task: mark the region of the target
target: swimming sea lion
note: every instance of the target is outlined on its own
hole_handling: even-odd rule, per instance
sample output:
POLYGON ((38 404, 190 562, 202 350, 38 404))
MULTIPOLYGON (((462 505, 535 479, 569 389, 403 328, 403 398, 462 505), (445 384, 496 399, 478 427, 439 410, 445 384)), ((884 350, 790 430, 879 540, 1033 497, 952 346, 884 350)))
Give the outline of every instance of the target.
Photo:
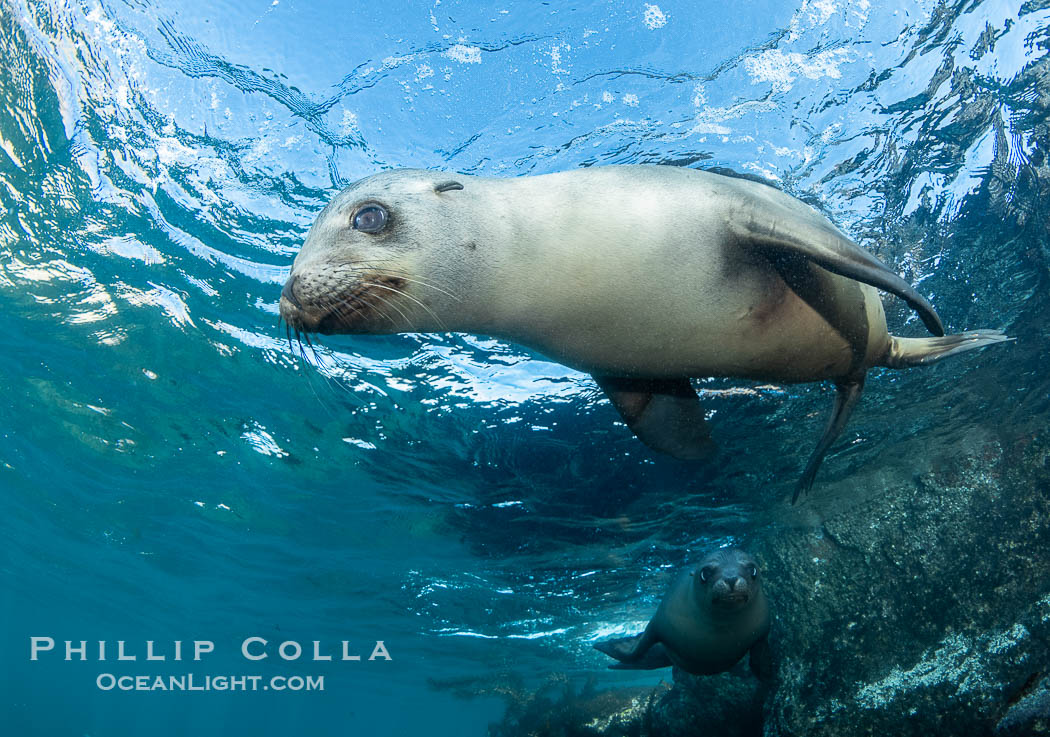
POLYGON ((753 559, 741 550, 723 549, 710 553, 696 566, 679 575, 661 602, 654 616, 640 635, 595 643, 594 647, 620 661, 610 667, 616 669, 653 669, 675 665, 694 675, 709 675, 727 671, 749 652, 751 669, 763 680, 770 675, 767 638, 771 621, 769 607, 762 588, 759 571, 753 559))
POLYGON ((834 412, 803 473, 794 495, 810 487, 822 458, 843 427, 860 396, 868 367, 912 367, 1007 339, 999 330, 983 330, 945 336, 941 321, 927 299, 806 204, 759 182, 671 166, 608 166, 534 177, 486 178, 417 170, 387 171, 362 179, 339 193, 316 219, 281 294, 280 314, 295 331, 327 333, 465 332, 487 334, 521 343, 594 377, 633 432, 650 447, 681 458, 703 458, 714 449, 691 377, 723 376, 782 382, 834 381, 838 391, 834 412), (901 297, 916 311, 936 338, 901 338, 888 334, 877 287, 901 297))

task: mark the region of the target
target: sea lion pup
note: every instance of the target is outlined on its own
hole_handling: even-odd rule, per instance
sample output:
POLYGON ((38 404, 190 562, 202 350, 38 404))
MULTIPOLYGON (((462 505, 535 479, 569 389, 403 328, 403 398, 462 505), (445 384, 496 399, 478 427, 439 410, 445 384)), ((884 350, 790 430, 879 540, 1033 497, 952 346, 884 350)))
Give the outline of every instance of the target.
POLYGON ((767 680, 771 673, 767 640, 771 619, 768 603, 762 589, 759 570, 751 556, 741 550, 723 549, 710 553, 696 566, 681 573, 668 591, 648 625, 640 635, 595 643, 594 647, 619 661, 609 667, 616 669, 655 669, 674 665, 694 675, 711 675, 729 670, 749 651, 751 669, 760 679, 767 680))
POLYGON ((824 454, 843 428, 862 392, 866 371, 873 366, 900 368, 927 364, 964 351, 1007 340, 1000 331, 984 330, 946 336, 940 319, 924 297, 809 206, 759 182, 670 166, 607 166, 533 177, 486 178, 417 170, 386 171, 358 181, 339 193, 318 216, 295 260, 280 301, 280 315, 296 332, 333 334, 459 331, 491 335, 519 343, 593 376, 632 431, 650 447, 683 459, 707 458, 713 449, 702 406, 689 377, 721 376, 780 382, 834 381, 838 392, 832 417, 805 468, 794 496, 811 485, 824 454), (920 316, 935 338, 901 338, 889 335, 877 287, 903 298, 920 316))

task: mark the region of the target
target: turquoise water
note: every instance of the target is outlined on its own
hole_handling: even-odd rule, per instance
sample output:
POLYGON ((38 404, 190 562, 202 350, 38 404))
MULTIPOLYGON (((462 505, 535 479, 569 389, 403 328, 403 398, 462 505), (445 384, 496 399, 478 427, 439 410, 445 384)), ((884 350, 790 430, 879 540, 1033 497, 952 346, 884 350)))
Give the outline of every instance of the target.
MULTIPOLYGON (((552 672, 612 685, 660 678, 608 672, 588 641, 644 623, 671 569, 711 544, 742 543, 789 523, 786 500, 831 405, 829 387, 700 382, 722 452, 717 465, 699 468, 653 455, 633 439, 587 377, 485 336, 447 335, 335 338, 303 357, 276 330, 280 286, 314 216, 342 185, 383 168, 409 166, 513 177, 616 162, 727 168, 766 179, 817 206, 932 299, 950 330, 1005 328, 1018 342, 919 371, 873 373, 860 409, 819 475, 814 500, 861 493, 853 474, 877 465, 907 476, 910 455, 974 432, 1010 433, 1047 422, 1047 380, 1049 9, 1041 2, 873 3, 862 0, 737 3, 509 3, 127 2, 0 2, 0 297, 6 345, 0 371, 3 615, 0 721, 14 734, 480 734, 503 713, 498 697, 459 700, 439 683, 539 683, 552 672), (324 692, 172 693, 100 691, 98 674, 189 673, 199 675, 325 676, 324 692), (32 637, 128 643, 137 663, 29 660, 32 637), (287 640, 368 654, 381 639, 393 660, 281 663, 275 645, 287 640), (146 642, 212 640, 216 652, 199 663, 142 663, 146 642), (240 642, 254 635, 270 640, 272 657, 255 665, 240 657, 240 642)), ((885 300, 892 333, 921 336, 923 327, 899 300, 885 300)))

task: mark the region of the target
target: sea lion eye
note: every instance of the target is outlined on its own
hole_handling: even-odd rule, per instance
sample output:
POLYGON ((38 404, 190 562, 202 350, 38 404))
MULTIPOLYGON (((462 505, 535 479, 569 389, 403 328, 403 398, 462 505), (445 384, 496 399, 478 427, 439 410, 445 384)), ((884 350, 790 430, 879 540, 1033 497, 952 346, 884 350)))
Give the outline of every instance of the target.
POLYGON ((756 578, 758 574, 758 571, 756 566, 752 564, 749 569, 752 578, 756 578))
POLYGON ((387 211, 381 206, 372 204, 360 208, 355 214, 352 221, 354 229, 368 233, 378 233, 384 228, 388 219, 387 211))
POLYGON ((707 583, 709 579, 713 574, 713 571, 709 567, 705 567, 700 570, 699 575, 700 579, 703 583, 707 583))

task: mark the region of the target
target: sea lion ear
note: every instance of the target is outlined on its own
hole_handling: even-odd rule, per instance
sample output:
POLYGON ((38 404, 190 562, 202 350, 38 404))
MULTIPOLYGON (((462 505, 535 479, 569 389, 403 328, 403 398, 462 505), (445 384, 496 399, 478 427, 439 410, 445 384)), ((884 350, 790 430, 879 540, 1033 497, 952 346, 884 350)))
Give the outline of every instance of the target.
POLYGON ((458 181, 451 180, 439 183, 434 188, 436 193, 442 193, 455 190, 463 190, 464 186, 458 181))

